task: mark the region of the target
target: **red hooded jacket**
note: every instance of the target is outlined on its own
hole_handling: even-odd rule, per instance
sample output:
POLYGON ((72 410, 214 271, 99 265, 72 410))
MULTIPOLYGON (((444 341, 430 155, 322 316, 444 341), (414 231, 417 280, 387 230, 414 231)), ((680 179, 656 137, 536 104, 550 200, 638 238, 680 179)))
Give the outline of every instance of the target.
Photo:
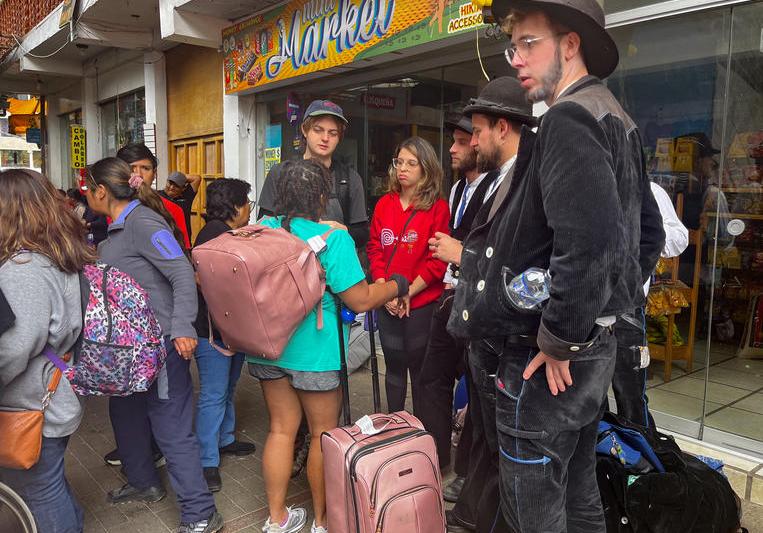
POLYGON ((419 275, 427 285, 425 289, 413 297, 411 303, 412 310, 421 307, 437 300, 445 288, 442 281, 447 265, 443 261, 433 258, 428 246, 428 241, 436 232, 449 233, 449 207, 445 200, 439 198, 429 210, 416 210, 411 206, 403 210, 398 193, 390 192, 379 199, 374 211, 370 229, 370 238, 366 248, 374 281, 380 278, 389 279, 390 275, 395 273, 402 274, 412 283, 419 275), (405 226, 405 234, 401 235, 405 226))

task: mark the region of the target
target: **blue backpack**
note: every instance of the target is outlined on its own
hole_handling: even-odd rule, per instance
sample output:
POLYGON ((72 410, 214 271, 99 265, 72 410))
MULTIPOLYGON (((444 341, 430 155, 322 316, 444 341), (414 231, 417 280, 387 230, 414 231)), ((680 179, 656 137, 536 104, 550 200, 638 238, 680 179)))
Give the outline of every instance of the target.
POLYGON ((598 428, 598 436, 596 450, 597 454, 612 457, 619 461, 628 472, 642 474, 652 472, 665 472, 665 469, 648 440, 642 432, 636 429, 632 429, 606 420, 600 420, 598 428))

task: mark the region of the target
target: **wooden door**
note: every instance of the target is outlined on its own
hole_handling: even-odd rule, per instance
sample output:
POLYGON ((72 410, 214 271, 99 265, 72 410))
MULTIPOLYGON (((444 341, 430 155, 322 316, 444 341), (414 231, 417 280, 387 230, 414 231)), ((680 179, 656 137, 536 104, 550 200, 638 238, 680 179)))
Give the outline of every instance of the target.
POLYGON ((205 223, 202 216, 205 212, 206 206, 206 187, 213 180, 224 177, 223 134, 211 135, 170 141, 170 172, 177 170, 186 174, 194 174, 201 175, 202 181, 192 206, 191 223, 191 241, 195 241, 196 236, 205 223))

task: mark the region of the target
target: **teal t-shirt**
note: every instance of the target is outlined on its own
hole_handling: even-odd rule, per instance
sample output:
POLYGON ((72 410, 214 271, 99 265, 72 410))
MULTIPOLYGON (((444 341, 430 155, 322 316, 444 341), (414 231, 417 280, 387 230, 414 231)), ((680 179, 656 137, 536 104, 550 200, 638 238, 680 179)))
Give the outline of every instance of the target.
MULTIPOLYGON (((338 230, 331 233, 327 239, 327 248, 317 256, 326 273, 327 290, 322 299, 323 315, 323 328, 318 330, 316 308, 312 311, 298 327, 278 360, 273 361, 251 356, 246 357, 248 362, 271 365, 293 370, 317 372, 339 370, 340 362, 336 304, 335 297, 330 293, 341 293, 366 278, 359 262, 352 237, 346 231, 338 230)), ((314 236, 324 234, 330 230, 330 226, 295 217, 290 224, 292 234, 305 241, 314 236)), ((281 227, 282 217, 264 219, 261 224, 275 228, 281 227)), ((346 344, 350 328, 344 326, 346 344)))

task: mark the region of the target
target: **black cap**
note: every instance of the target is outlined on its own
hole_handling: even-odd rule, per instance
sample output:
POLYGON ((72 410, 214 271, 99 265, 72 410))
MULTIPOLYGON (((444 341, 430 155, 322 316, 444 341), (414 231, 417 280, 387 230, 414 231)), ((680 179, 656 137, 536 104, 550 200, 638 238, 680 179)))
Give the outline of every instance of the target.
POLYGON ((503 76, 489 82, 482 90, 477 98, 470 99, 469 105, 464 108, 464 115, 471 118, 472 114, 477 113, 507 118, 509 120, 533 126, 537 125, 538 119, 532 115, 532 104, 527 100, 525 92, 516 78, 508 76, 503 76))
POLYGON ((463 131, 471 135, 473 131, 472 123, 470 118, 465 116, 455 116, 453 117, 447 118, 444 120, 444 124, 447 129, 454 130, 458 129, 463 131))
POLYGON ((580 35, 585 62, 589 73, 602 79, 608 77, 617 67, 619 60, 619 55, 615 42, 605 29, 605 17, 603 9, 596 0, 493 0, 491 8, 493 14, 499 19, 505 18, 513 10, 524 12, 541 11, 545 13, 555 22, 561 24, 580 35))

